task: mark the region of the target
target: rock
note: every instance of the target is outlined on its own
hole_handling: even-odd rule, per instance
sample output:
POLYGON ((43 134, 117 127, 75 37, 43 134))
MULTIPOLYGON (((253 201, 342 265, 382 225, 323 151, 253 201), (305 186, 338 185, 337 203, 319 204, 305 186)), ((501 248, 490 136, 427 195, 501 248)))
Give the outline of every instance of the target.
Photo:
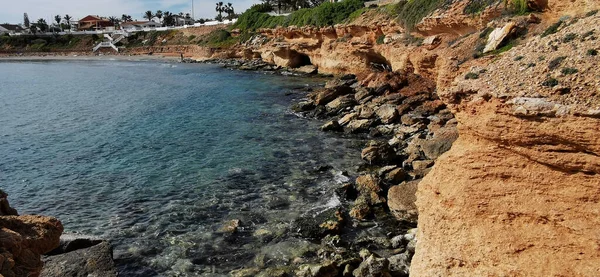
POLYGON ((0 216, 0 262, 0 275, 8 277, 17 276, 39 276, 42 269, 43 264, 40 258, 42 254, 47 253, 58 246, 63 228, 61 222, 54 218, 35 215, 29 215, 17 216, 11 215, 9 216, 0 216))
POLYGON ((316 215, 310 214, 304 215, 296 219, 292 224, 292 229, 298 235, 303 238, 316 239, 320 239, 329 234, 338 234, 344 222, 344 219, 340 210, 338 209, 328 209, 316 215))
POLYGON ((327 112, 330 114, 336 114, 340 111, 349 107, 353 107, 356 103, 352 96, 350 95, 343 95, 345 96, 341 96, 330 102, 326 105, 327 112))
POLYGON ((1 190, 0 191, 0 216, 13 215, 18 216, 18 212, 13 208, 10 205, 8 199, 8 194, 1 190))
POLYGON ((290 269, 286 267, 280 267, 278 268, 268 268, 262 271, 255 276, 257 277, 285 277, 290 276, 290 269))
MULTIPOLYGON (((325 88, 332 88, 345 87, 349 87, 358 81, 354 78, 347 78, 343 76, 342 77, 346 78, 344 79, 340 78, 327 81, 325 85, 325 88)), ((347 75, 345 76, 349 76, 351 75, 347 75)))
POLYGON ((409 253, 405 252, 405 253, 394 255, 388 258, 389 264, 389 269, 392 276, 397 277, 395 276, 402 277, 407 277, 409 276, 409 272, 411 256, 410 257, 409 253))
POLYGON ((321 126, 321 130, 325 132, 331 131, 335 132, 339 132, 343 131, 343 128, 337 121, 333 120, 335 121, 330 121, 321 126))
POLYGON ((361 195, 355 200, 353 204, 349 213, 350 216, 358 220, 362 220, 368 217, 371 213, 371 207, 369 203, 369 200, 367 200, 367 196, 361 195))
POLYGON ((301 277, 334 277, 338 275, 338 271, 336 263, 330 261, 322 264, 310 265, 301 265, 298 271, 296 271, 296 276, 301 277))
POLYGON ((343 126, 347 125, 350 121, 354 120, 357 116, 357 114, 355 113, 350 113, 345 115, 340 119, 338 121, 339 125, 343 126))
POLYGON ((292 105, 291 109, 295 112, 302 112, 309 111, 315 108, 315 104, 311 101, 302 101, 292 105))
POLYGON ((60 255, 48 256, 43 259, 45 264, 41 276, 48 277, 81 276, 81 277, 92 276, 104 276, 108 277, 113 276, 117 276, 116 268, 112 256, 112 248, 108 242, 103 242, 91 247, 77 250, 60 255))
POLYGON ((337 195, 341 197, 340 198, 348 200, 355 200, 358 196, 358 192, 354 186, 354 185, 349 183, 345 183, 338 188, 336 190, 337 195))
POLYGON ((402 115, 401 120, 402 124, 409 126, 413 125, 422 121, 423 118, 417 115, 408 113, 410 114, 406 114, 402 115))
POLYGON ((515 22, 510 22, 505 25, 505 26, 501 28, 497 28, 493 31, 489 35, 487 43, 483 51, 483 53, 487 53, 496 50, 501 43, 505 40, 505 38, 509 36, 511 32, 516 26, 515 22))
POLYGON ((352 272, 354 271, 354 267, 350 264, 346 264, 343 271, 342 276, 345 277, 351 277, 353 276, 352 272))
POLYGON ((257 275, 260 271, 260 269, 258 268, 248 268, 244 269, 234 270, 230 272, 230 276, 233 277, 253 277, 257 275))
POLYGON ((364 87, 360 86, 362 87, 357 88, 354 97, 355 95, 355 100, 359 101, 363 100, 369 96, 373 94, 373 92, 370 88, 364 87))
POLYGON ((398 115, 398 113, 396 109, 396 106, 388 104, 385 104, 378 108, 376 111, 377 116, 381 119, 382 123, 387 124, 391 123, 395 121, 398 115))
POLYGON ((548 6, 548 0, 527 0, 527 5, 530 11, 538 11, 540 12, 545 10, 548 6))
POLYGON ((358 116, 361 119, 370 119, 374 117, 375 113, 374 109, 368 106, 361 106, 360 109, 358 116))
POLYGON ((356 186, 360 196, 365 196, 369 203, 374 205, 376 204, 385 203, 386 199, 379 194, 383 192, 383 188, 379 184, 379 179, 375 175, 369 174, 359 176, 356 180, 356 186))
POLYGON ((293 69, 295 71, 307 74, 316 74, 317 72, 317 67, 313 65, 306 65, 304 66, 303 66, 293 69))
POLYGON ((60 243, 58 247, 47 253, 47 255, 55 255, 62 254, 70 252, 81 249, 88 248, 101 243, 104 241, 102 238, 92 236, 88 236, 72 234, 63 234, 60 238, 60 243))
POLYGON ((416 161, 413 161, 412 164, 413 170, 418 171, 424 170, 430 167, 434 164, 434 161, 432 160, 420 160, 416 161))
POLYGON ((263 242, 267 242, 271 240, 272 239, 274 234, 270 231, 266 229, 256 229, 258 230, 254 231, 253 236, 263 242))
POLYGON ((416 198, 416 193, 418 186, 419 181, 412 181, 408 182, 405 182, 399 185, 391 187, 388 192, 387 198, 390 211, 398 220, 413 222, 416 222, 418 218, 418 213, 417 208, 415 204, 416 198))
POLYGON ((309 95, 314 100, 315 104, 320 105, 325 105, 334 100, 340 96, 352 93, 352 89, 347 86, 338 86, 340 87, 325 88, 317 90, 309 95))
POLYGON ((371 120, 365 119, 356 119, 351 121, 347 124, 346 129, 349 133, 365 133, 369 131, 369 129, 373 123, 371 120))
POLYGON ((458 137, 458 130, 453 127, 446 127, 448 128, 443 128, 437 131, 431 139, 421 141, 420 144, 421 149, 427 158, 434 160, 450 149, 453 143, 458 137))
POLYGON ((396 154, 393 147, 386 142, 372 142, 368 147, 362 150, 361 157, 365 161, 370 164, 381 165, 385 165, 390 163, 396 158, 396 154))
POLYGON ((367 259, 362 262, 357 269, 352 272, 355 277, 386 277, 391 276, 389 272, 389 261, 384 258, 378 258, 371 254, 367 259))
POLYGON ((403 169, 398 167, 392 170, 385 174, 383 178, 385 182, 393 184, 397 184, 407 179, 407 172, 403 169))
POLYGON ((236 233, 238 229, 240 226, 240 220, 236 219, 235 219, 225 222, 223 225, 219 230, 220 233, 227 233, 231 234, 236 233))

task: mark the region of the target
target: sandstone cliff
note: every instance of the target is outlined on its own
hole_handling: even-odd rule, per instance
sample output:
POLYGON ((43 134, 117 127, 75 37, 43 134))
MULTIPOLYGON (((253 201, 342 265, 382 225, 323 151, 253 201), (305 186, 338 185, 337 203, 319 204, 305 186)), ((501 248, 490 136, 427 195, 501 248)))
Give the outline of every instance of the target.
POLYGON ((598 44, 595 36, 600 18, 596 15, 564 22, 558 33, 543 38, 535 37, 525 44, 507 53, 487 67, 472 67, 471 72, 479 79, 465 80, 464 75, 457 77, 453 86, 438 93, 457 117, 460 136, 450 151, 437 160, 434 168, 419 185, 417 196, 419 215, 417 250, 412 262, 411 276, 600 276, 600 257, 597 227, 599 223, 600 199, 598 195, 600 188, 600 139, 597 135, 600 130, 599 107, 598 56, 594 54, 598 44))

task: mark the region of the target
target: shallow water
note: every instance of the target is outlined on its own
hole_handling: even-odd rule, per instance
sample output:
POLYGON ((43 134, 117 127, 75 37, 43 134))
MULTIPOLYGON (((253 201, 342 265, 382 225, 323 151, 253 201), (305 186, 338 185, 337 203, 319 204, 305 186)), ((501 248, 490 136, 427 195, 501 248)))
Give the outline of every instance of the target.
POLYGON ((124 276, 220 275, 244 266, 260 264, 286 264, 296 253, 285 252, 310 248, 308 242, 290 235, 289 223, 302 214, 315 213, 339 204, 333 193, 334 186, 346 178, 339 173, 342 169, 352 171, 360 162, 358 147, 363 145, 354 139, 318 132, 319 122, 300 118, 288 111, 289 104, 305 95, 296 89, 315 84, 322 80, 226 70, 212 65, 120 61, 16 62, 0 62, 0 186, 9 193, 10 203, 22 213, 44 214, 60 218, 67 232, 97 235, 110 239, 114 246, 119 269, 124 276), (229 219, 240 219, 243 227, 235 237, 219 232, 220 227, 229 219), (317 170, 324 165, 331 165, 331 169, 317 170), (270 236, 253 235, 262 232, 270 236))

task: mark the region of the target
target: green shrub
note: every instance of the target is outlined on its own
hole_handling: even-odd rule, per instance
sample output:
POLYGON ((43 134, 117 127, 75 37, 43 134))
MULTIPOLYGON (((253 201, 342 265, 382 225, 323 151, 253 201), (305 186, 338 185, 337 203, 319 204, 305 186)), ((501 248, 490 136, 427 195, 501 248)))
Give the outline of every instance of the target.
POLYGON ((355 20, 361 16, 361 15, 367 11, 367 8, 361 8, 351 13, 348 17, 347 22, 351 22, 355 20))
POLYGON ((521 56, 518 56, 514 58, 514 61, 519 61, 523 59, 525 57, 521 56))
POLYGON ((403 5, 401 10, 399 13, 399 18, 406 28, 410 30, 426 16, 430 14, 442 6, 445 2, 445 0, 410 0, 403 5))
POLYGON ((567 33, 563 39, 563 42, 566 43, 573 41, 576 37, 577 39, 577 34, 573 33, 568 33, 568 35, 567 33))
MULTIPOLYGON (((510 0, 509 7, 510 12, 517 15, 521 15, 525 14, 529 11, 527 2, 529 1, 525 0, 510 0)), ((505 0, 507 1, 509 0, 505 0)))
POLYGON ((572 68, 566 67, 568 68, 563 68, 561 71, 562 74, 566 75, 570 75, 574 74, 578 72, 578 70, 574 68, 572 68))
POLYGON ((483 11, 489 6, 498 2, 498 0, 470 0, 464 10, 464 13, 469 14, 477 14, 483 11))
POLYGON ((196 36, 194 35, 192 35, 188 37, 189 42, 190 41, 196 38, 196 36))
POLYGON ((562 22, 564 21, 560 20, 559 21, 555 23, 550 26, 542 33, 541 37, 545 37, 549 35, 553 34, 557 32, 559 27, 564 23, 562 22))
POLYGON ((479 78, 479 74, 472 72, 470 72, 466 74, 465 77, 466 80, 473 79, 477 79, 479 78))
POLYGON ((211 47, 216 48, 228 47, 238 42, 238 39, 232 37, 230 32, 225 30, 221 29, 213 31, 206 36, 202 38, 202 40, 198 42, 199 45, 211 47))
POLYGON ((553 70, 559 67, 562 62, 566 59, 566 56, 561 56, 556 58, 551 61, 550 62, 548 68, 551 70, 553 70))
POLYGON ((385 35, 381 34, 383 35, 379 35, 381 36, 377 37, 376 42, 378 44, 382 44, 384 43, 385 35))
POLYGON ((238 28, 243 32, 252 32, 261 28, 273 28, 279 26, 303 26, 310 25, 319 27, 330 26, 341 23, 348 19, 353 13, 364 8, 364 3, 360 0, 347 0, 336 3, 325 2, 318 6, 313 8, 300 9, 287 16, 271 16, 264 13, 265 9, 264 5, 255 5, 246 11, 239 17, 237 22, 233 26, 233 28, 238 28))
POLYGON ((588 49, 587 51, 587 55, 590 56, 596 56, 598 55, 598 51, 595 49, 588 49))
POLYGON ((535 67, 537 65, 534 63, 529 63, 527 66, 527 68, 535 67))
POLYGON ((591 10, 593 11, 588 11, 590 12, 586 13, 586 17, 593 16, 597 14, 598 12, 598 10, 591 10))
POLYGON ((558 85, 559 83, 557 79, 550 77, 548 77, 543 83, 542 81, 542 85, 548 87, 553 87, 558 85))

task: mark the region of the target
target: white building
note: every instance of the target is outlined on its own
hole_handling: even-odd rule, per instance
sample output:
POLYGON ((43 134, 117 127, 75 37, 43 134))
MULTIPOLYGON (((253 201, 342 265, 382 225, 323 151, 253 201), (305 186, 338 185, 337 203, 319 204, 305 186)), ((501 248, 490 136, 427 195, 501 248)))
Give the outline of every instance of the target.
POLYGON ((125 22, 121 23, 121 27, 123 30, 130 31, 140 31, 149 28, 158 28, 163 26, 159 23, 152 21, 133 21, 131 22, 125 22))

